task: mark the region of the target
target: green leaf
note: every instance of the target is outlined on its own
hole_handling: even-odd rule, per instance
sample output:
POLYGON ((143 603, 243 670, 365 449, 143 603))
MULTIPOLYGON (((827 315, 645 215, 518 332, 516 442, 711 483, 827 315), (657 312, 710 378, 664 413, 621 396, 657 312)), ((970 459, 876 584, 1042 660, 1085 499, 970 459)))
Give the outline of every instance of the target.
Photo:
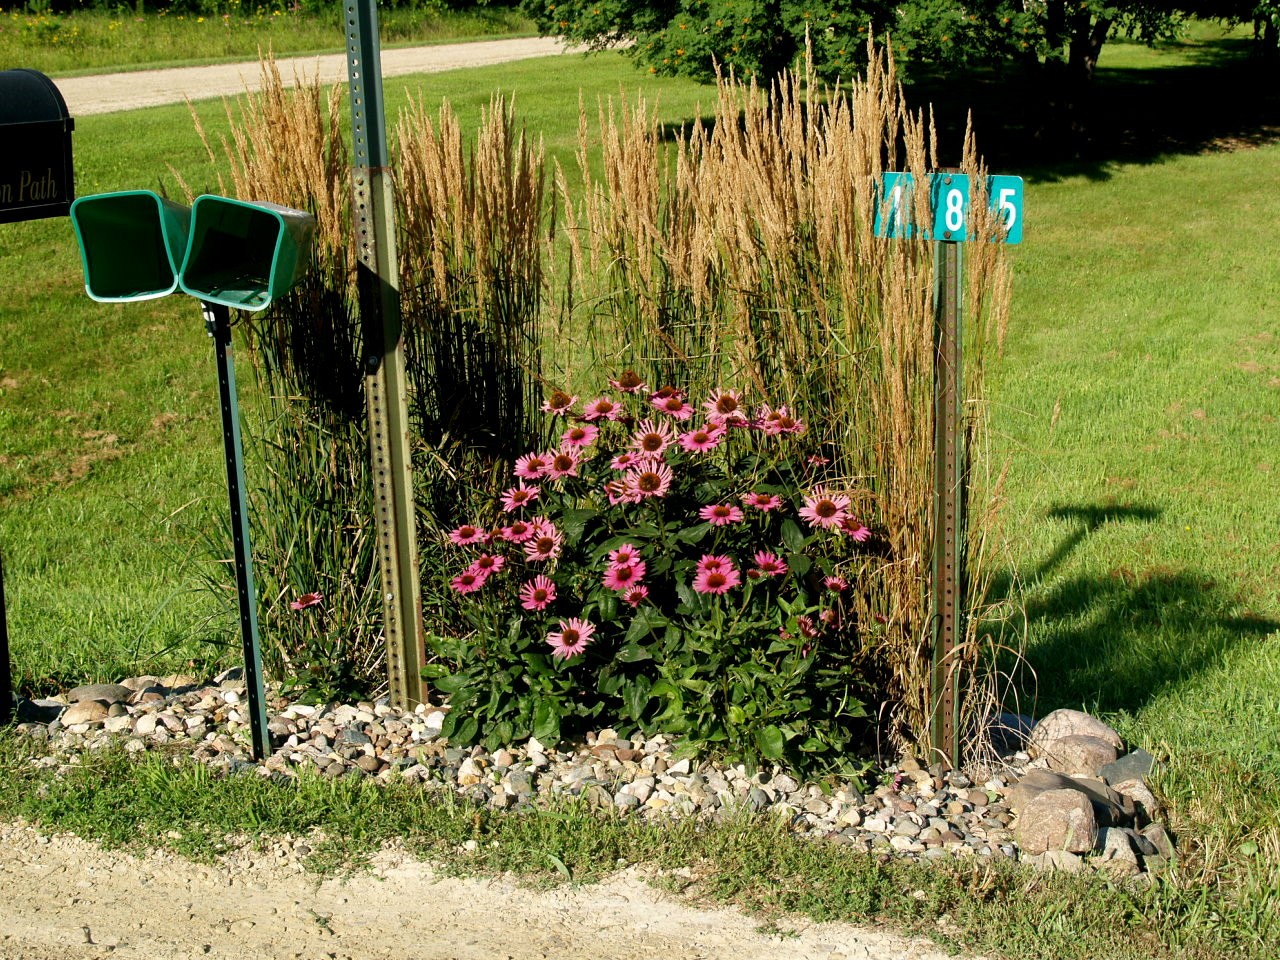
POLYGON ((684 580, 681 580, 676 582, 676 592, 682 602, 695 610, 699 607, 699 598, 697 593, 692 589, 692 585, 684 580))
POLYGON ((777 760, 782 757, 785 745, 785 740, 782 732, 776 725, 769 725, 756 730, 756 743, 763 757, 772 760, 777 760))
POLYGON ((629 643, 616 653, 616 660, 625 663, 631 663, 644 661, 653 659, 652 654, 647 648, 635 643, 629 643))
POLYGON ((441 692, 451 694, 456 693, 469 683, 472 678, 466 674, 454 674, 440 677, 434 683, 435 689, 441 692))
POLYGON ((561 516, 561 526, 567 545, 576 546, 581 540, 588 522, 598 516, 598 511, 590 508, 566 509, 561 516))
POLYGON ((790 570, 797 576, 803 576, 807 574, 811 568, 811 560, 805 553, 792 553, 787 558, 787 563, 790 570))
POLYGON ((559 742, 560 737, 560 724, 561 718, 554 701, 548 698, 540 698, 537 703, 534 715, 534 737, 549 745, 559 742))
POLYGON ((468 716, 457 725, 454 735, 448 738, 451 742, 455 742, 462 745, 470 744, 475 741, 478 731, 478 722, 474 716, 468 716))
POLYGON ((827 743, 814 737, 809 737, 800 745, 799 749, 804 752, 811 753, 818 753, 827 751, 830 747, 827 743))
POLYGON ((675 539, 680 542, 692 544, 701 541, 710 532, 712 528, 710 523, 703 523, 690 527, 686 528, 677 533, 675 539))
POLYGON ((548 860, 565 879, 571 881, 572 877, 571 871, 561 859, 553 854, 546 854, 548 860))
POLYGON ((651 697, 648 679, 644 677, 639 677, 625 690, 623 698, 630 718, 639 723, 642 719, 651 697))
POLYGON ((806 545, 806 537, 793 519, 788 518, 783 521, 781 533, 782 539, 787 548, 794 553, 800 553, 806 545))

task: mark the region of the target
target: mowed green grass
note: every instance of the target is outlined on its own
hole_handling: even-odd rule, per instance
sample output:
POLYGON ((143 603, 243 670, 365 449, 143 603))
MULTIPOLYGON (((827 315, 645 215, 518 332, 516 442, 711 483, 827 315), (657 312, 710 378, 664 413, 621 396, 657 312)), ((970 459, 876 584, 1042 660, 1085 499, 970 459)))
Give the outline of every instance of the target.
POLYGON ((1268 889, 1273 916, 1280 874, 1280 645, 1280 423, 1280 278, 1270 226, 1280 215, 1280 198, 1266 186, 1280 176, 1280 145, 1261 149, 1180 157, 1150 165, 1112 168, 1106 180, 1074 178, 1027 186, 1027 242, 1016 253, 1015 316, 1006 353, 988 389, 999 450, 1013 460, 1004 522, 1025 628, 1027 662, 1038 679, 1036 715, 1061 705, 1111 716, 1125 735, 1167 761, 1156 781, 1175 804, 1175 822, 1203 842, 1202 852, 1268 889))

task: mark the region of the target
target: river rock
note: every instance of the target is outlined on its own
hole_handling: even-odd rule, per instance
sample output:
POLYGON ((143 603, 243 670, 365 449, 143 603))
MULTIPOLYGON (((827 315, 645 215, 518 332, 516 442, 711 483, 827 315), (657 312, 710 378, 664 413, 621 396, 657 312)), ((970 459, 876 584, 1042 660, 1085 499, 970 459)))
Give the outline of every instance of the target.
POLYGON ((1050 769, 1068 774, 1075 774, 1097 778, 1102 767, 1115 762, 1118 753, 1114 745, 1104 739, 1089 735, 1069 735, 1048 742, 1041 747, 1041 755, 1047 759, 1050 769))
POLYGON ((1159 804, 1153 793, 1143 780, 1136 779, 1116 783, 1113 788, 1118 793, 1132 801, 1135 806, 1135 817, 1141 826, 1156 819, 1159 804))
POLYGON ((1095 862, 1098 867, 1117 877, 1126 877, 1133 876, 1141 872, 1139 859, 1129 836, 1124 830, 1115 828, 1105 828, 1099 831, 1097 845, 1101 851, 1095 862))
POLYGON ((134 691, 128 687, 121 684, 109 684, 104 683, 78 686, 67 693, 67 700, 71 703, 75 703, 92 700, 101 702, 105 705, 123 703, 133 696, 134 691))
POLYGON ((1163 825, 1156 823, 1151 823, 1140 831, 1141 836, 1154 846, 1158 856, 1170 861, 1176 860, 1176 851, 1172 840, 1163 825))
POLYGON ((1143 779, 1149 775, 1154 765, 1154 757, 1145 750, 1138 748, 1112 762, 1105 764, 1096 774, 1110 784, 1114 785, 1123 782, 1143 779))
POLYGON ((73 703, 67 707, 60 718, 62 725, 67 727, 77 724, 86 724, 100 723, 108 718, 108 708, 103 702, 96 699, 88 699, 73 703))
POLYGON ((1014 829, 1015 838, 1023 851, 1031 856, 1051 850, 1060 850, 1080 854, 1093 850, 1098 839, 1098 827, 1090 798, 1082 792, 1068 789, 1046 790, 1033 797, 1021 812, 1014 829))
POLYGON ((1101 721, 1081 711, 1060 709, 1052 712, 1038 722, 1032 731, 1028 740, 1027 751, 1032 758, 1039 756, 1046 744, 1064 737, 1076 735, 1091 736, 1107 741, 1118 751, 1123 748, 1123 742, 1118 733, 1101 721))
POLYGON ((1051 790, 1075 790, 1084 794, 1093 802, 1096 821, 1102 826, 1125 825, 1131 820, 1135 810, 1132 801, 1112 789, 1100 780, 1084 778, 1076 778, 1045 769, 1032 769, 1009 790, 1007 797, 1009 806, 1021 814, 1027 805, 1036 795, 1051 790))

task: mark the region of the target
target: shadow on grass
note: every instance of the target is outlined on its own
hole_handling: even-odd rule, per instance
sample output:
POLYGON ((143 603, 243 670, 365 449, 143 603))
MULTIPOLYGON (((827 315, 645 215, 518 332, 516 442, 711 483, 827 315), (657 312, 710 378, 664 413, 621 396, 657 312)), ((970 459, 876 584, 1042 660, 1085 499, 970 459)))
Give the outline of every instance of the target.
POLYGON ((1228 585, 1220 584, 1191 569, 1157 565, 1138 568, 1116 564, 1101 574, 1085 574, 1054 580, 1052 575, 1085 542, 1107 524, 1153 523, 1162 513, 1154 506, 1061 505, 1048 510, 1046 518, 1070 523, 1074 526, 1035 569, 996 578, 990 595, 995 601, 1015 596, 1015 580, 1026 585, 1022 600, 1029 643, 1022 668, 1017 673, 1024 706, 1039 716, 1061 706, 1105 713, 1122 710, 1136 710, 1168 688, 1177 686, 1216 664, 1240 642, 1259 640, 1280 628, 1280 623, 1240 609, 1228 585))
POLYGON ((1076 175, 1104 181, 1115 163, 1154 163, 1167 156, 1256 146, 1280 140, 1280 70, 1249 55, 1248 41, 1226 38, 1164 47, 1182 53, 1190 63, 1168 67, 1098 68, 1093 85, 1071 104, 1059 85, 1022 74, 951 76, 916 83, 907 88, 908 102, 915 107, 934 104, 943 162, 958 162, 967 115, 971 109, 979 147, 993 173, 1015 173, 1042 183, 1076 175))

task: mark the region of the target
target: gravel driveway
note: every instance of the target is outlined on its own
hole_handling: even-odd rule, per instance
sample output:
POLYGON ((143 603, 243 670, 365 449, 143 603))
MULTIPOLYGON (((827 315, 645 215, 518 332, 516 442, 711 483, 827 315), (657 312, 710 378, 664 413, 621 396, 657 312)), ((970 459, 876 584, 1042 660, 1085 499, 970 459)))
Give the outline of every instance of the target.
MULTIPOLYGON (((256 61, 185 68, 161 69, 106 75, 63 78, 54 80, 73 117, 235 95, 261 87, 259 67, 256 61)), ((383 50, 381 54, 383 77, 444 71, 563 54, 566 47, 556 38, 522 38, 383 50)), ((348 75, 345 55, 337 54, 278 59, 281 76, 287 86, 293 85, 295 73, 309 79, 318 72, 321 83, 346 82, 348 75)))

